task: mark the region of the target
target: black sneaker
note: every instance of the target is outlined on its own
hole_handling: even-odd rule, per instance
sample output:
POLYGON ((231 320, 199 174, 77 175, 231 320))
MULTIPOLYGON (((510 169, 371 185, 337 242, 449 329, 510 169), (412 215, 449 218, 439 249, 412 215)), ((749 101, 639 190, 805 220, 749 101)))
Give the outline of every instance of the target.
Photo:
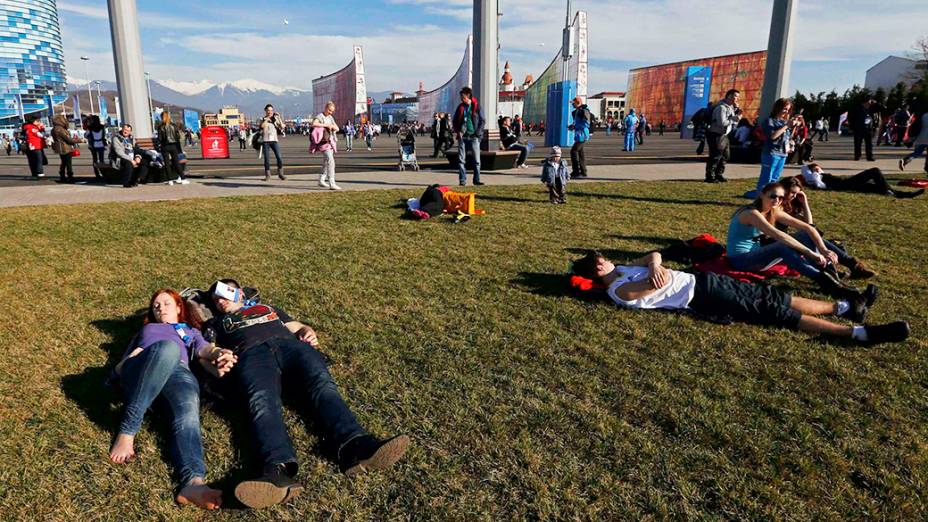
POLYGON ((860 298, 850 301, 849 302, 850 308, 844 313, 839 316, 858 324, 863 323, 868 312, 868 308, 865 297, 861 296, 860 298))
POLYGON ((902 342, 908 338, 910 334, 910 328, 908 323, 904 321, 898 321, 881 325, 869 326, 865 326, 868 339, 865 344, 874 344, 902 342))
POLYGON ((480 181, 475 181, 474 180, 473 185, 477 186, 481 186, 485 185, 485 183, 480 181))
POLYGON ((716 182, 720 183, 724 183, 728 182, 727 178, 726 178, 722 175, 716 175, 715 180, 716 182))
POLYGON ((466 186, 466 182, 459 182, 459 186, 466 186))
POLYGON ((402 457, 408 448, 410 441, 409 437, 405 435, 400 435, 384 441, 369 435, 363 435, 348 442, 340 451, 338 461, 340 470, 348 476, 352 476, 368 470, 377 470, 389 468, 402 457))
MULTIPOLYGON (((258 509, 289 501, 298 496, 303 491, 303 486, 294 480, 287 468, 289 464, 278 464, 269 469, 260 477, 256 479, 243 481, 237 485, 234 492, 237 499, 243 504, 251 508, 258 509)), ((296 463, 291 463, 294 468, 296 463)))
POLYGON ((876 300, 878 296, 878 287, 873 284, 869 284, 861 295, 865 303, 867 308, 872 307, 876 300))
POLYGON ((917 197, 925 193, 925 189, 921 189, 914 191, 910 192, 900 191, 895 191, 894 196, 898 199, 909 199, 917 197))

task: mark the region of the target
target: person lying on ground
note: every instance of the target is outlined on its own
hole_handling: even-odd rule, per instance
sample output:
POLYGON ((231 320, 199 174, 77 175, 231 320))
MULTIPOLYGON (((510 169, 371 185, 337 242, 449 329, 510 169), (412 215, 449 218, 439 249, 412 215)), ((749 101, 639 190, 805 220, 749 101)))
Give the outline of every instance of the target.
MULTIPOLYGON (((779 261, 819 284, 823 292, 837 298, 851 300, 862 294, 859 290, 844 285, 837 279, 829 266, 839 262, 839 256, 825 244, 815 227, 791 216, 781 208, 785 197, 785 189, 776 182, 766 184, 752 204, 739 208, 733 215, 730 221, 727 239, 727 259, 730 266, 736 270, 760 272, 779 261), (776 225, 796 229, 797 233, 790 235, 779 230, 776 225), (765 236, 773 240, 772 244, 762 245, 761 240, 765 236)), ((876 292, 875 287, 868 287, 868 292, 876 292)))
POLYGON ((690 310, 704 316, 728 316, 734 321, 767 326, 775 326, 812 333, 848 338, 864 343, 901 342, 909 336, 909 325, 903 321, 873 326, 863 325, 847 326, 822 319, 816 316, 832 315, 859 323, 863 322, 873 301, 861 295, 855 299, 828 302, 797 297, 771 286, 747 283, 722 275, 706 272, 695 275, 662 267, 661 253, 653 252, 633 261, 628 266, 616 266, 599 252, 593 251, 573 263, 573 272, 577 275, 600 282, 607 287, 607 294, 618 305, 634 309, 690 310))
POLYGON ((323 447, 333 456, 341 471, 350 476, 371 469, 385 469, 402 458, 410 442, 407 436, 401 435, 385 440, 377 439, 362 428, 340 394, 328 370, 324 357, 318 349, 318 337, 311 327, 293 319, 281 309, 265 304, 245 302, 238 283, 231 279, 223 279, 212 285, 209 292, 219 314, 209 323, 215 330, 218 343, 232 349, 239 359, 230 374, 233 391, 250 414, 254 440, 263 466, 260 478, 243 481, 235 487, 235 496, 246 506, 260 508, 287 501, 297 496, 304 488, 294 479, 298 471, 297 457, 283 419, 281 396, 282 385, 290 386, 299 391, 299 399, 305 402, 314 426, 320 431, 323 447))
POLYGON ((924 189, 909 192, 892 189, 879 168, 871 168, 849 177, 839 177, 825 172, 819 163, 809 163, 802 167, 801 172, 805 185, 815 189, 830 190, 886 195, 902 199, 913 198, 925 193, 924 189))
POLYGON ((220 349, 206 342, 198 330, 187 324, 187 316, 183 300, 173 289, 162 289, 155 292, 151 298, 144 326, 130 343, 126 353, 115 369, 116 380, 125 397, 125 406, 117 435, 108 458, 115 463, 124 463, 135 459, 134 438, 140 430, 144 415, 151 405, 166 419, 171 428, 170 443, 170 454, 179 483, 176 501, 181 504, 192 504, 205 509, 216 509, 221 505, 222 493, 207 486, 204 479, 206 474, 199 420, 199 385, 188 364, 196 358, 217 377, 221 377, 231 369, 236 359, 231 351, 220 349))
MULTIPOLYGON (((786 198, 782 205, 783 210, 792 217, 815 228, 808 196, 802 189, 802 184, 798 176, 792 176, 781 179, 779 183, 785 191, 786 198)), ((844 247, 839 246, 823 237, 823 242, 828 249, 836 254, 839 264, 850 269, 849 279, 869 279, 877 274, 859 260, 849 255, 844 247)), ((780 230, 786 232, 788 228, 777 226, 780 230)))

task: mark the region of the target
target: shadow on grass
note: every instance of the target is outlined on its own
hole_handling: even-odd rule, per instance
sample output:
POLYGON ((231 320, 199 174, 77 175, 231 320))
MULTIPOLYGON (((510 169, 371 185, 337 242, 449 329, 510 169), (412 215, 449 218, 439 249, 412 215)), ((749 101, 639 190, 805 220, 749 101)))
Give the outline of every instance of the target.
POLYGON ((599 199, 613 199, 643 202, 669 204, 716 206, 741 206, 736 203, 721 201, 690 199, 671 199, 651 197, 633 196, 620 194, 608 193, 570 192, 569 195, 576 197, 583 197, 599 199))
POLYGON ((512 284, 519 286, 527 290, 533 294, 545 297, 555 297, 568 295, 567 284, 567 279, 565 274, 540 273, 530 272, 520 272, 517 278, 510 280, 512 284))
POLYGON ((487 195, 480 194, 478 197, 480 200, 497 201, 507 202, 528 203, 548 203, 548 200, 536 199, 531 199, 514 197, 487 195))
POLYGON ((617 234, 607 236, 614 239, 638 241, 640 242, 649 243, 657 245, 656 249, 661 249, 679 242, 680 240, 676 238, 652 236, 637 236, 617 234))

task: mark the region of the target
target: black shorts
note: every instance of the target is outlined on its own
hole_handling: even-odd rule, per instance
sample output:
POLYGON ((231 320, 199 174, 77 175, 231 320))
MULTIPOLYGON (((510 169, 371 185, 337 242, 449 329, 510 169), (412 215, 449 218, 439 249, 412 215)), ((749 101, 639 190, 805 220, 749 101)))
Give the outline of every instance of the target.
POLYGON ((697 275, 693 299, 689 304, 689 308, 701 315, 720 317, 729 316, 735 321, 753 324, 776 326, 797 330, 801 316, 799 312, 790 308, 792 298, 790 294, 769 285, 745 283, 726 276, 705 272, 697 275))

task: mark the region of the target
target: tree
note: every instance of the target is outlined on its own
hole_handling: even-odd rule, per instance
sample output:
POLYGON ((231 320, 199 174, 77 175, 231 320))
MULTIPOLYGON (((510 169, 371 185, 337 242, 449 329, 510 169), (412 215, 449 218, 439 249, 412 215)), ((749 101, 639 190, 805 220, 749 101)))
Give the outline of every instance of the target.
POLYGON ((909 55, 918 62, 908 79, 915 83, 919 81, 928 84, 928 36, 923 36, 917 40, 913 47, 913 51, 909 55))
POLYGON ((898 82, 892 89, 887 96, 885 105, 890 111, 894 111, 903 106, 906 100, 907 87, 904 82, 898 82))

